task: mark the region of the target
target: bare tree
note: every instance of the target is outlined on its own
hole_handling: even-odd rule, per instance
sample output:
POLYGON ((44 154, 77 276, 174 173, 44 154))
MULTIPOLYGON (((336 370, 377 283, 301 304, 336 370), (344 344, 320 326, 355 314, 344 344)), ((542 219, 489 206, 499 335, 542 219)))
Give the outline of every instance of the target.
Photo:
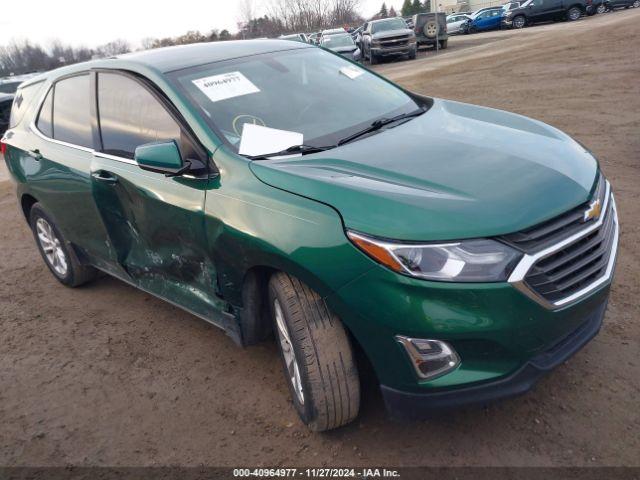
POLYGON ((131 48, 130 44, 126 40, 118 39, 100 46, 96 48, 96 55, 103 57, 110 57, 121 54, 130 52, 131 48))

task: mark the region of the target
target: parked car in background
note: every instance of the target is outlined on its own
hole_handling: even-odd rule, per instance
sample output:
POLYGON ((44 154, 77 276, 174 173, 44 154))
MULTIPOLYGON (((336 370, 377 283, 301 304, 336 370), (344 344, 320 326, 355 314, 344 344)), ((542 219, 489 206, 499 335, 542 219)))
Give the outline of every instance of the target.
POLYGON ((419 47, 424 45, 436 47, 437 44, 439 48, 446 49, 448 42, 448 31, 446 17, 446 13, 421 13, 413 16, 413 21, 414 25, 413 30, 417 39, 417 43, 419 47))
POLYGON ((0 138, 7 129, 9 124, 10 114, 12 104, 14 97, 14 93, 0 93, 0 138))
POLYGON ((361 39, 361 44, 359 47, 361 51, 363 60, 369 60, 371 64, 374 64, 384 57, 389 57, 406 56, 410 59, 415 59, 417 51, 416 37, 412 30, 408 28, 404 20, 400 17, 395 17, 370 21, 364 24, 361 39))
POLYGON ((531 25, 535 23, 541 22, 565 20, 574 21, 579 19, 586 11, 586 0, 528 0, 518 7, 504 12, 502 23, 504 27, 522 28, 527 25, 531 25))
POLYGON ((342 34, 347 33, 345 29, 343 28, 336 28, 332 29, 327 29, 322 31, 319 39, 319 43, 320 43, 323 37, 338 34, 342 34))
POLYGON ((1 78, 0 79, 0 93, 4 93, 9 94, 15 93, 21 83, 30 79, 39 74, 39 72, 32 73, 17 75, 13 75, 1 78))
POLYGON ((297 34, 280 35, 279 39, 296 41, 304 43, 309 43, 306 34, 302 33, 295 33, 297 34))
POLYGON ((471 18, 469 15, 463 14, 452 14, 446 17, 447 25, 447 33, 450 34, 462 33, 466 33, 466 29, 468 22, 471 18), (463 28, 461 31, 461 26, 463 28))
POLYGON ((605 0, 605 6, 607 10, 613 10, 619 8, 628 8, 632 7, 636 8, 640 7, 640 0, 605 0))
POLYGON ((321 46, 344 56, 350 60, 358 60, 360 55, 356 55, 358 48, 350 34, 345 33, 343 34, 338 34, 326 36, 321 39, 320 46, 321 46))
MULTIPOLYGON (((317 432, 338 427, 355 419, 361 403, 360 368, 371 364, 387 408, 398 415, 423 417, 437 410, 490 401, 526 392, 544 375, 567 360, 597 334, 603 322, 615 266, 619 228, 613 192, 591 151, 559 130, 521 115, 412 93, 333 53, 301 43, 277 40, 195 43, 66 66, 21 85, 1 147, 16 190, 18 207, 32 230, 34 241, 54 279, 69 287, 81 286, 104 272, 219 326, 240 345, 251 345, 275 337, 293 406, 304 423, 317 432)), ((200 400, 213 411, 224 401, 213 388, 200 400)), ((81 294, 89 309, 95 288, 81 294)), ((583 383, 607 381, 593 374, 583 383)), ((250 382, 257 371, 247 370, 244 382, 250 382)), ((269 356, 258 351, 253 365, 269 356)), ((279 394, 276 384, 266 397, 279 394)))
POLYGON ((462 29, 466 33, 473 33, 497 29, 501 28, 503 15, 504 11, 502 7, 498 7, 494 8, 484 9, 471 15, 469 20, 467 21, 467 25, 462 29))

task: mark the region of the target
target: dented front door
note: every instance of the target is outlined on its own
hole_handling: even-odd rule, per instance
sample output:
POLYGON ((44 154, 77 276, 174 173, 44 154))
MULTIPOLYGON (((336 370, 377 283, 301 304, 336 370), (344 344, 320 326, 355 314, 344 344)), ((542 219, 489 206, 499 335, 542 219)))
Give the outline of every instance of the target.
POLYGON ((140 288, 163 298, 205 318, 214 320, 223 305, 216 295, 217 289, 216 272, 207 250, 204 230, 203 211, 208 180, 182 177, 167 178, 162 174, 144 171, 137 166, 134 161, 96 153, 91 166, 94 197, 116 256, 115 261, 122 270, 126 279, 140 288))

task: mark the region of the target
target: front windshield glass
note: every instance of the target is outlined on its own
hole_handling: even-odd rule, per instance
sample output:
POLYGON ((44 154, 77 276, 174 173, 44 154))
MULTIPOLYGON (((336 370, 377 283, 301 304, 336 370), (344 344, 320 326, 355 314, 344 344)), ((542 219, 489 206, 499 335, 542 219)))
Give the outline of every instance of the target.
POLYGON ((334 35, 323 38, 322 42, 322 46, 327 48, 346 47, 353 46, 355 45, 352 38, 350 34, 344 35, 334 35))
POLYGON ((390 19, 378 22, 372 23, 372 33, 377 33, 385 31, 398 30, 403 29, 407 29, 406 23, 403 19, 399 18, 390 19))
POLYGON ((345 137, 362 129, 378 119, 415 111, 420 106, 399 88, 364 69, 338 56, 317 48, 296 49, 251 56, 184 69, 169 74, 170 78, 202 115, 212 129, 224 138, 237 151, 245 123, 250 123, 286 131, 302 133, 304 144, 316 146, 333 145, 345 137))

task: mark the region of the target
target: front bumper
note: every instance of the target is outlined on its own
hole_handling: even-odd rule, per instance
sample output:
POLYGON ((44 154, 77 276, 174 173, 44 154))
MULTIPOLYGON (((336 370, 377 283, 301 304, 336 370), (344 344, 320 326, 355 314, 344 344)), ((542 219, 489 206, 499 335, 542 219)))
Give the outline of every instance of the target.
POLYGON ((405 55, 410 53, 416 50, 416 43, 410 44, 397 47, 371 47, 371 53, 379 57, 401 55, 405 55))
POLYGON ((533 387, 540 377, 555 368, 577 352, 593 338, 600 330, 607 304, 606 299, 600 306, 591 313, 579 327, 550 348, 534 356, 521 367, 511 374, 493 381, 476 383, 460 388, 422 393, 405 392, 381 384, 381 389, 387 409, 392 416, 406 418, 418 418, 425 417, 435 410, 456 408, 468 405, 481 404, 525 393, 533 387))

